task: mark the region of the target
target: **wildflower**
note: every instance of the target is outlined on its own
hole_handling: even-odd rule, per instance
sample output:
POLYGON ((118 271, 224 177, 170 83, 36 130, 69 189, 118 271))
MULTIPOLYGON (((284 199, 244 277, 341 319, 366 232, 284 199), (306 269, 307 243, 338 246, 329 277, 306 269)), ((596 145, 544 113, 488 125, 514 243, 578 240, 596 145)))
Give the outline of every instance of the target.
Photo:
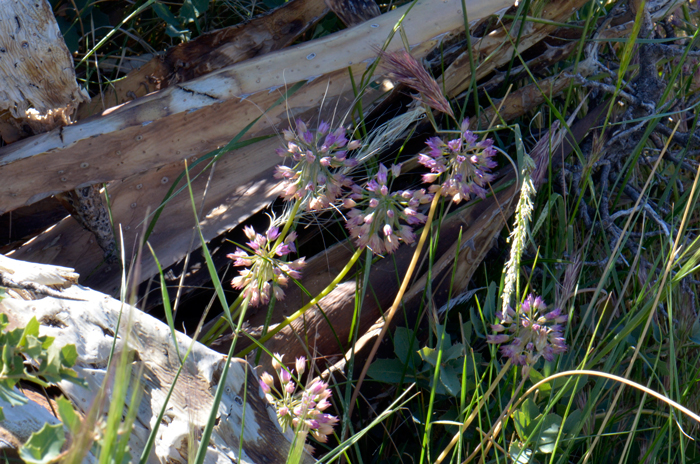
POLYGON ((282 287, 287 285, 289 278, 299 279, 301 275, 300 271, 305 264, 305 258, 300 258, 293 261, 287 261, 280 259, 291 252, 295 252, 294 242, 297 233, 293 232, 278 244, 279 231, 278 227, 271 227, 264 235, 256 234, 252 227, 246 226, 244 231, 249 240, 247 244, 252 254, 240 248, 226 257, 234 260, 234 266, 247 266, 231 281, 233 288, 243 289, 243 295, 250 298, 250 305, 255 306, 268 303, 272 293, 278 301, 284 298, 284 292, 282 287))
POLYGON ((296 133, 290 130, 283 130, 284 137, 287 142, 287 147, 278 149, 278 154, 283 157, 291 157, 296 164, 292 167, 280 165, 276 167, 275 177, 286 180, 285 189, 282 195, 285 200, 291 200, 295 198, 300 201, 305 201, 308 208, 315 211, 332 205, 341 194, 344 187, 350 187, 353 183, 348 177, 339 172, 339 168, 356 166, 357 160, 347 157, 348 151, 360 148, 360 141, 348 141, 345 129, 341 127, 331 132, 329 124, 325 122, 320 123, 315 133, 309 130, 303 121, 296 120, 296 133))
POLYGON ((547 306, 542 298, 529 295, 520 307, 520 311, 517 312, 509 306, 504 311, 496 313, 501 323, 491 325, 494 334, 487 336, 487 342, 501 345, 500 349, 503 356, 511 359, 514 364, 524 366, 523 375, 527 374, 534 363, 541 357, 548 361, 554 360, 555 355, 564 353, 567 348, 563 335, 563 324, 568 320, 568 316, 559 309, 547 312, 547 306))
POLYGON ((414 57, 404 50, 400 50, 388 53, 380 50, 380 55, 383 61, 384 68, 388 70, 396 81, 418 92, 421 96, 420 100, 428 106, 436 110, 451 116, 454 118, 454 114, 447 100, 443 94, 438 83, 429 74, 425 69, 414 57))
MULTIPOLYGON (((415 239, 412 226, 426 222, 426 216, 416 210, 420 205, 430 202, 431 196, 422 189, 413 191, 407 190, 390 193, 387 184, 389 176, 389 170, 381 163, 375 177, 368 182, 365 190, 355 187, 352 194, 345 202, 346 207, 353 208, 347 213, 348 219, 346 226, 358 247, 368 246, 375 254, 392 253, 397 249, 400 241, 407 243, 413 243, 415 239), (358 201, 365 205, 364 209, 358 209, 358 201), (400 224, 399 220, 403 221, 407 224, 400 224)), ((392 165, 391 172, 395 178, 400 172, 400 165, 392 165)))
MULTIPOLYGON (((333 433, 333 427, 338 423, 338 418, 324 412, 331 405, 328 400, 332 393, 327 384, 319 379, 315 379, 305 388, 300 389, 292 379, 293 370, 289 371, 277 362, 274 367, 282 388, 278 391, 269 381, 273 377, 265 372, 262 377, 261 385, 267 386, 269 390, 263 389, 269 402, 275 406, 279 422, 284 432, 290 426, 295 427, 304 426, 318 442, 327 442, 327 436, 333 433)), ((303 356, 296 359, 295 366, 299 376, 306 370, 306 360, 303 356)), ((273 359, 281 359, 280 354, 274 354, 273 359)))
MULTIPOLYGON (((474 195, 485 198, 486 191, 485 187, 487 183, 492 181, 494 177, 491 172, 497 165, 492 159, 496 152, 491 138, 478 142, 475 134, 468 129, 470 122, 466 118, 461 125, 461 133, 459 138, 451 140, 446 143, 438 137, 430 138, 426 143, 430 149, 428 154, 419 154, 419 163, 429 168, 431 172, 423 175, 424 181, 430 183, 434 182, 444 175, 442 186, 442 196, 451 196, 454 202, 458 203, 462 200, 468 200, 474 195)), ((439 186, 431 186, 430 191, 434 192, 438 190, 439 186)))

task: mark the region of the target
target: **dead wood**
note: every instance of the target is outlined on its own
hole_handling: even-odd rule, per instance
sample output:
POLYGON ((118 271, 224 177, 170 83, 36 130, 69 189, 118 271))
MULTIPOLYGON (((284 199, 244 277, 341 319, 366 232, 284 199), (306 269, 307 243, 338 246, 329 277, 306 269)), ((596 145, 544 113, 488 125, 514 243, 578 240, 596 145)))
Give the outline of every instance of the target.
MULTIPOLYGON (((113 109, 98 117, 79 122, 65 128, 15 143, 0 150, 0 172, 11 181, 3 185, 0 197, 3 211, 8 211, 58 192, 126 177, 137 167, 143 170, 155 168, 178 161, 191 154, 205 153, 228 141, 259 113, 249 109, 243 113, 239 110, 232 127, 222 128, 219 110, 229 105, 253 100, 262 90, 273 91, 303 80, 313 80, 349 67, 357 77, 366 70, 366 61, 375 59, 375 47, 382 45, 406 10, 403 6, 372 21, 281 52, 275 52, 228 67, 184 84, 177 85, 113 109), (61 161, 47 164, 47 157, 61 161)), ((401 25, 410 41, 417 46, 412 50, 417 57, 421 57, 447 35, 456 33, 462 26, 462 18, 457 16, 461 8, 461 1, 439 2, 439 9, 431 2, 417 3, 401 25)), ((488 3, 475 0, 467 3, 476 18, 489 14, 508 4, 505 0, 488 3)), ((394 38, 388 49, 401 48, 401 41, 394 38)), ((303 108, 319 106, 310 101, 303 108)), ((250 136, 257 135, 260 129, 251 131, 250 136)))
MULTIPOLYGON (((7 179, 19 174, 23 181, 1 186, 0 205, 7 210, 56 192, 82 185, 119 179, 108 186, 115 224, 122 224, 127 246, 131 249, 136 234, 141 232, 146 210, 154 211, 184 166, 182 159, 199 156, 226 143, 279 98, 286 85, 302 79, 311 80, 284 104, 270 111, 249 131, 249 136, 273 135, 276 128, 287 125, 288 117, 317 118, 321 101, 325 102, 323 115, 342 115, 353 104, 354 96, 347 69, 348 62, 357 83, 366 69, 366 61, 375 58, 374 47, 382 44, 405 10, 397 9, 372 21, 322 39, 246 61, 126 104, 99 117, 79 122, 64 129, 17 143, 0 150, 0 174, 7 179)), ((268 203, 276 194, 271 170, 279 159, 274 150, 280 142, 269 140, 228 154, 217 163, 205 202, 202 231, 207 241, 235 225, 268 203)), ((114 265, 101 265, 103 256, 93 239, 68 218, 52 230, 16 251, 13 256, 45 262, 59 262, 78 269, 88 286, 112 293, 118 289, 119 278, 114 265)), ((417 4, 402 24, 409 40, 416 45, 412 53, 421 58, 441 40, 459 30, 462 24, 453 14, 461 8, 461 2, 454 0, 434 8, 430 2, 417 4), (431 21, 422 20, 429 8, 431 21)), ((188 252, 193 217, 187 195, 181 195, 167 206, 151 239, 160 261, 166 266, 178 261, 188 252)), ((507 3, 485 5, 475 0, 470 16, 480 17, 507 3)), ((194 182, 198 205, 207 179, 206 174, 194 182)), ((157 271, 151 259, 144 259, 143 276, 151 276, 157 271)), ((368 108, 378 92, 368 91, 364 107, 368 108)), ((394 39, 390 48, 401 47, 400 40, 394 39)))
POLYGON ((325 15, 329 8, 320 0, 293 0, 276 9, 241 24, 203 34, 190 42, 186 42, 171 48, 162 56, 156 56, 123 78, 115 82, 105 91, 103 96, 79 107, 78 120, 112 107, 116 106, 165 88, 203 76, 245 60, 287 47, 325 15))
POLYGON ((7 144, 26 134, 42 132, 68 123, 77 105, 89 99, 86 93, 77 86, 71 55, 66 47, 50 6, 49 2, 21 2, 9 0, 0 0, 0 112, 1 116, 0 133, 7 144))
MULTIPOLYGON (((72 115, 79 103, 89 100, 86 93, 78 87, 71 57, 63 40, 49 3, 43 2, 4 2, 0 19, 0 34, 5 32, 6 41, 0 49, 0 77, 5 85, 0 100, 0 110, 8 110, 8 117, 2 119, 0 130, 6 143, 31 135, 44 133, 70 124, 72 115)), ((86 229, 93 233, 105 255, 113 260, 116 247, 107 212, 102 202, 99 189, 92 186, 84 186, 78 191, 60 192, 57 197, 86 229)))
MULTIPOLYGON (((143 391, 133 432, 130 439, 130 450, 135 457, 142 450, 180 364, 179 359, 189 349, 191 338, 177 333, 177 347, 173 343, 169 327, 135 308, 93 290, 73 285, 61 292, 72 300, 49 297, 25 300, 17 294, 7 293, 11 297, 0 300, 0 311, 8 315, 12 327, 25 326, 33 316, 41 323, 40 334, 55 337, 56 345, 76 344, 78 360, 74 368, 89 384, 88 390, 65 381, 58 386, 81 412, 86 413, 98 396, 105 381, 109 382, 107 368, 110 351, 115 338, 118 352, 128 350, 136 353, 131 370, 131 389, 138 385, 143 391)), ((243 360, 231 358, 224 395, 218 410, 218 417, 205 462, 243 462, 248 463, 285 462, 292 437, 281 433, 274 409, 265 399, 253 369, 243 360), (242 437, 242 455, 237 455, 242 437), (245 426, 241 428, 245 408, 245 426)), ((195 342, 168 404, 164 420, 160 425, 156 442, 148 462, 188 462, 187 436, 191 433, 200 436, 209 414, 226 357, 195 342)), ((32 264, 3 258, 4 267, 23 271, 31 281, 32 264)), ((52 266, 38 265, 38 282, 45 282, 41 276, 64 274, 66 269, 46 270, 52 266)), ((314 462, 310 455, 305 455, 304 462, 314 462)))
POLYGON ((346 26, 351 27, 378 16, 382 13, 374 0, 326 0, 324 1, 346 26))

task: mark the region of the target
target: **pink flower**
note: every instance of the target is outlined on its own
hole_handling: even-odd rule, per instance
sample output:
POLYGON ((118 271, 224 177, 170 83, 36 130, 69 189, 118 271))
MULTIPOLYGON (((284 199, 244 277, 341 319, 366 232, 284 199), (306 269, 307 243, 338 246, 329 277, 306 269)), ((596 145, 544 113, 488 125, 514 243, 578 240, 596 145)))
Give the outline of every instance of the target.
POLYGON ((285 189, 282 195, 285 200, 296 199, 303 202, 306 209, 316 210, 328 207, 340 197, 343 189, 351 187, 352 180, 339 172, 339 168, 355 166, 358 161, 347 157, 347 151, 359 148, 360 141, 348 141, 345 129, 341 127, 331 132, 329 124, 322 121, 315 133, 311 132, 303 121, 297 119, 296 124, 296 133, 290 130, 282 131, 287 142, 287 149, 278 149, 277 153, 286 158, 292 158, 294 167, 278 166, 274 176, 285 180, 285 189))
MULTIPOLYGON (((493 139, 487 139, 477 143, 477 136, 472 132, 468 130, 469 122, 467 118, 462 122, 460 138, 451 140, 446 143, 441 139, 437 137, 430 138, 426 143, 429 150, 427 154, 419 154, 419 163, 430 169, 430 173, 422 175, 424 182, 431 183, 443 177, 442 188, 442 195, 451 197, 455 203, 468 200, 475 195, 481 198, 485 198, 486 192, 485 186, 494 179, 490 171, 497 166, 493 158, 496 152, 493 146, 493 139)), ((430 191, 434 192, 438 190, 439 186, 431 186, 430 191)))
POLYGON ((429 202, 432 198, 431 194, 426 194, 425 190, 390 192, 387 184, 390 178, 389 173, 393 177, 400 171, 400 167, 392 166, 391 171, 384 165, 380 164, 377 174, 369 181, 364 189, 355 186, 349 204, 353 205, 352 209, 347 213, 346 227, 358 247, 368 247, 376 254, 393 253, 398 247, 401 242, 412 243, 416 240, 411 226, 426 222, 426 216, 416 209, 421 205, 429 202), (360 204, 366 205, 362 210, 360 204), (400 224, 400 220, 406 224, 400 224))
POLYGON ((534 297, 531 293, 521 305, 518 312, 509 307, 504 314, 500 312, 496 314, 501 323, 491 325, 494 335, 487 335, 487 342, 501 345, 500 349, 503 356, 512 360, 514 364, 524 366, 524 376, 534 363, 541 357, 548 361, 553 361, 556 355, 566 352, 567 348, 562 332, 563 328, 562 324, 569 319, 559 308, 546 313, 547 305, 541 297, 534 297))
POLYGON ((234 288, 241 289, 244 296, 249 298, 250 305, 255 306, 268 303, 272 293, 278 301, 284 298, 282 287, 287 285, 289 278, 297 279, 301 278, 301 270, 305 264, 305 259, 301 258, 291 261, 286 261, 281 258, 292 252, 296 252, 294 244, 296 233, 292 232, 278 244, 279 230, 275 227, 270 228, 265 235, 257 234, 251 226, 244 227, 244 232, 250 241, 245 244, 250 248, 246 251, 240 248, 226 256, 234 261, 234 266, 242 266, 247 267, 240 271, 238 276, 233 279, 231 283, 234 288))

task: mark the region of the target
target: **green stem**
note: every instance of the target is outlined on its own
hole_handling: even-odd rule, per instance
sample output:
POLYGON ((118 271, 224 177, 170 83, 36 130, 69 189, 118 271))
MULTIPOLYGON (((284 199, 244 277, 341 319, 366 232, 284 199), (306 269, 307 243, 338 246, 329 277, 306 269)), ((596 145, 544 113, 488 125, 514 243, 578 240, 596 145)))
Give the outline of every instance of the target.
MULTIPOLYGON (((226 328, 225 323, 228 322, 224 314, 221 314, 219 319, 209 331, 201 338, 201 342, 207 346, 220 336, 226 328)), ((238 308, 238 312, 232 313, 231 318, 235 318, 239 313, 242 307, 241 305, 244 298, 242 292, 233 303, 229 306, 229 311, 233 310, 234 308, 238 308)))
POLYGON ((259 345, 263 344, 303 314, 310 308, 318 304, 320 300, 329 294, 344 278, 352 268, 362 254, 364 247, 357 249, 346 265, 330 284, 320 293, 300 309, 285 319, 273 329, 264 336, 259 339, 257 343, 248 347, 236 354, 236 357, 242 357, 248 354, 259 345))
POLYGON ((280 245, 285 238, 295 219, 301 202, 298 198, 294 204, 292 209, 282 231, 278 237, 272 249, 276 249, 277 246, 280 245))
POLYGON ((229 367, 232 361, 231 355, 235 349, 236 343, 239 337, 237 336, 242 326, 249 300, 247 297, 241 306, 242 310, 239 317, 237 326, 234 329, 234 336, 222 370, 221 375, 216 391, 208 420, 202 433, 202 435, 193 464, 202 464, 205 459, 208 446, 215 425, 218 412, 218 408, 221 401, 225 387, 229 367))

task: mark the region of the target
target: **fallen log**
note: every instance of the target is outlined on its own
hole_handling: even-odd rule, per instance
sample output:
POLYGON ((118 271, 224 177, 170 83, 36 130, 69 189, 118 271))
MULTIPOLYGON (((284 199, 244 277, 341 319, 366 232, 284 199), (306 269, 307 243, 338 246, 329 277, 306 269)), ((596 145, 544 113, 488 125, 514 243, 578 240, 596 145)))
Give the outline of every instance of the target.
MULTIPOLYGON (((183 159, 201 155, 225 144, 278 100, 286 85, 306 79, 307 84, 287 99, 286 103, 267 112, 245 137, 272 135, 292 117, 315 118, 323 101, 322 118, 336 113, 336 122, 356 102, 349 71, 356 82, 360 82, 369 62, 376 56, 375 48, 383 44, 399 20, 406 14, 402 24, 416 57, 422 57, 443 39, 457 33, 464 24, 455 14, 461 10, 461 0, 436 3, 426 1, 417 3, 409 13, 405 6, 360 25, 318 40, 240 63, 133 101, 58 131, 18 142, 0 150, 0 175, 8 179, 19 178, 0 187, 0 209, 8 210, 54 193, 87 184, 114 181, 106 190, 110 196, 114 221, 125 231, 125 242, 130 250, 147 211, 156 209, 176 175, 183 171, 183 159)), ((271 177, 273 167, 279 159, 274 150, 279 142, 271 140, 229 153, 218 162, 205 201, 203 231, 206 241, 237 225, 276 195, 271 177), (242 200, 231 209, 227 209, 232 192, 242 200)), ((60 263, 76 268, 90 286, 114 294, 119 285, 119 275, 115 266, 103 263, 103 258, 92 237, 88 236, 69 218, 13 253, 22 259, 60 263)), ((180 195, 168 204, 152 237, 153 246, 164 267, 176 262, 188 252, 192 214, 186 195, 180 195)), ((482 17, 510 3, 502 0, 495 4, 475 0, 467 3, 472 18, 482 17)), ((143 275, 149 277, 156 273, 155 262, 144 258, 143 275)), ((195 193, 198 203, 206 184, 206 175, 195 182, 195 193)), ((381 94, 381 90, 370 90, 365 94, 364 109, 381 94)), ((400 40, 394 39, 388 47, 392 50, 401 46, 400 40)))
POLYGON ((272 11, 237 25, 203 34, 195 39, 170 48, 161 56, 154 57, 137 69, 113 83, 111 87, 105 91, 103 96, 80 106, 78 110, 78 120, 94 114, 176 84, 197 78, 242 61, 287 47, 325 15, 329 9, 322 0, 293 0, 272 11))
MULTIPOLYGON (((192 342, 190 338, 178 332, 175 346, 168 326, 135 308, 90 289, 70 284, 70 280, 62 279, 63 289, 60 296, 37 299, 31 295, 9 289, 5 298, 0 301, 0 311, 8 315, 11 329, 24 326, 35 316, 40 323, 40 334, 54 337, 56 346, 75 345, 79 356, 74 369, 90 386, 86 389, 69 382, 60 382, 59 387, 81 413, 87 414, 99 396, 104 384, 112 378, 107 372, 112 344, 116 342, 117 352, 130 350, 136 353, 131 370, 130 387, 137 385, 143 390, 129 443, 132 457, 136 458, 143 449, 180 366, 179 358, 186 353, 192 342)), ((208 446, 206 463, 225 462, 250 463, 285 462, 292 438, 289 432, 283 435, 276 418, 276 413, 264 396, 252 367, 242 359, 231 359, 227 378, 220 379, 227 358, 195 342, 191 354, 187 358, 169 401, 148 461, 154 464, 161 462, 188 463, 188 439, 189 435, 200 436, 208 418, 219 381, 225 382, 226 388, 218 410, 217 423, 208 446)), ((52 273, 49 266, 37 266, 37 278, 31 277, 33 264, 3 258, 3 267, 10 269, 24 269, 24 281, 45 282, 45 276, 71 275, 70 270, 58 267, 52 273)), ((315 460, 306 453, 302 461, 309 464, 315 460)), ((125 413, 131 397, 129 393, 125 406, 125 413)), ((107 401, 104 412, 110 409, 107 401)))

